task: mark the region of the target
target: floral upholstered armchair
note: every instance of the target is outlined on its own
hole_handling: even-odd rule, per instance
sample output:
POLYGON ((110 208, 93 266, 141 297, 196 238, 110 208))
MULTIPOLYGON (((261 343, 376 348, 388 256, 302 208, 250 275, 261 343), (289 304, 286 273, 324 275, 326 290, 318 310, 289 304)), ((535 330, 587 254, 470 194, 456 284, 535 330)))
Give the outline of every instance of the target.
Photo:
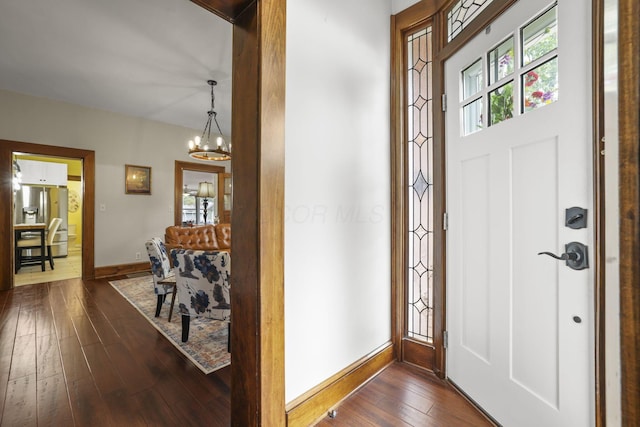
POLYGON ((179 249, 172 249, 171 252, 176 280, 179 305, 179 311, 182 316, 182 342, 188 341, 190 320, 192 316, 196 317, 203 316, 219 320, 230 321, 231 314, 230 299, 230 273, 231 269, 230 254, 225 251, 210 251, 179 249))
POLYGON ((154 291, 157 296, 157 303, 155 317, 158 317, 167 294, 172 293, 172 298, 168 320, 171 321, 171 317, 175 300, 176 288, 176 281, 170 265, 168 254, 164 245, 160 238, 155 237, 145 242, 146 249, 149 257, 154 284, 154 291))

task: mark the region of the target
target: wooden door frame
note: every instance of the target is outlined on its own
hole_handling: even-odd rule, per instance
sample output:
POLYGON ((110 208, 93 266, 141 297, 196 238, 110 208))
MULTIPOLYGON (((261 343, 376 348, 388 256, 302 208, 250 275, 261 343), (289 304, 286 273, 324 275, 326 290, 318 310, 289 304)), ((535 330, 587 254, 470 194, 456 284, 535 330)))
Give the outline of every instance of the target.
POLYGON ((182 225, 183 212, 182 211, 183 198, 182 197, 184 190, 183 172, 186 170, 200 172, 205 172, 218 175, 218 196, 216 202, 218 205, 218 213, 220 218, 222 218, 223 199, 220 195, 219 188, 220 188, 219 181, 222 176, 225 172, 225 167, 213 164, 201 163, 187 162, 176 160, 174 163, 174 225, 178 226, 182 225))
MULTIPOLYGON (((405 271, 407 266, 405 239, 408 234, 404 218, 409 207, 403 193, 407 187, 404 128, 404 100, 405 96, 403 58, 403 37, 412 29, 431 19, 433 30, 433 92, 434 132, 434 233, 435 240, 434 307, 438 311, 434 318, 434 343, 433 354, 426 353, 433 361, 433 371, 444 379, 446 370, 443 332, 446 328, 445 268, 446 262, 446 236, 443 232, 443 214, 446 210, 445 187, 445 127, 442 100, 438 95, 444 92, 444 65, 446 60, 513 4, 517 0, 495 0, 461 33, 451 43, 446 41, 446 12, 454 0, 444 0, 433 2, 420 2, 392 18, 392 71, 391 118, 392 227, 392 328, 394 347, 400 359, 404 360, 403 348, 405 319, 404 314, 405 271)), ((604 173, 601 155, 604 117, 602 64, 603 56, 602 47, 603 33, 602 22, 603 0, 592 0, 593 54, 593 141, 595 210, 594 231, 597 247, 594 253, 596 326, 595 360, 596 426, 604 425, 606 417, 605 389, 604 280, 604 173)), ((620 75, 626 77, 624 84, 630 88, 623 92, 636 97, 632 99, 620 99, 620 110, 626 112, 626 117, 621 120, 621 165, 621 222, 624 206, 638 210, 640 199, 638 195, 638 162, 629 162, 629 158, 638 160, 638 151, 638 21, 629 18, 626 29, 621 27, 620 44, 627 36, 628 59, 626 63, 629 71, 620 75), (627 180, 635 179, 635 185, 622 186, 625 173, 627 180), (623 137, 626 133, 629 141, 623 148, 623 137)), ((627 229, 620 232, 627 238, 635 236, 628 244, 630 257, 621 256, 621 278, 624 270, 628 284, 621 283, 621 299, 626 289, 627 301, 636 301, 627 308, 627 314, 630 320, 626 323, 622 310, 621 329, 623 343, 627 334, 626 346, 636 351, 627 354, 635 355, 640 348, 640 315, 637 308, 640 301, 640 279, 638 234, 640 229, 637 214, 634 221, 627 220, 627 229)), ((639 363, 635 360, 623 360, 623 388, 632 384, 636 388, 635 403, 639 401, 639 363), (631 380, 625 385, 625 372, 631 380)), ((633 0, 620 0, 619 16, 638 17, 638 7, 633 0), (623 8, 629 12, 622 16, 623 8)), ((628 410, 639 411, 634 405, 628 404, 628 410)), ((625 249, 621 241, 621 255, 625 249)))
MULTIPOLYGON (((436 13, 444 4, 443 0, 431 2, 420 2, 400 13, 391 17, 391 147, 391 257, 391 302, 392 306, 391 327, 394 352, 399 360, 432 370, 443 378, 441 352, 437 350, 442 347, 442 318, 434 317, 434 346, 423 343, 406 337, 407 321, 405 314, 406 287, 408 258, 406 239, 409 228, 406 219, 410 207, 406 190, 409 186, 407 156, 408 145, 406 141, 407 130, 405 109, 407 93, 405 77, 406 64, 405 57, 406 36, 410 32, 431 24, 433 41, 433 58, 439 46, 436 41, 438 32, 436 13)), ((444 262, 443 253, 438 243, 443 241, 441 202, 434 205, 434 266, 444 262)), ((434 200, 444 201, 444 194, 441 180, 436 179, 434 185, 434 200)), ((443 295, 434 295, 434 312, 443 312, 443 295)), ((434 272, 434 283, 443 283, 442 270, 438 269, 434 272)), ((438 140, 434 133, 434 153, 439 149, 438 140)), ((434 160, 434 178, 440 173, 438 166, 434 160)), ((434 286, 434 289, 440 289, 444 286, 434 286)), ((434 107, 437 100, 433 99, 434 107)))
MULTIPOLYGON (((82 181, 82 280, 93 280, 95 272, 94 253, 95 191, 95 151, 53 146, 16 141, 0 140, 0 166, 0 178, 3 185, 0 185, 0 202, 5 206, 13 206, 12 171, 12 153, 19 152, 48 156, 81 159, 83 164, 82 181)), ((13 209, 0 209, 0 253, 9 254, 9 256, 0 257, 0 290, 7 290, 13 288, 14 280, 14 258, 13 209)))
POLYGON ((231 297, 233 320, 231 343, 233 349, 231 369, 231 413, 232 425, 245 426, 285 426, 284 347, 284 153, 286 10, 286 0, 191 0, 195 3, 233 23, 232 133, 234 142, 234 152, 231 166, 233 175, 232 218, 232 235, 233 273, 231 297))
POLYGON ((638 78, 640 71, 640 6, 636 0, 619 0, 618 23, 618 63, 619 164, 620 243, 620 313, 622 425, 638 425, 640 421, 640 363, 637 358, 640 353, 640 157, 640 85, 638 78))

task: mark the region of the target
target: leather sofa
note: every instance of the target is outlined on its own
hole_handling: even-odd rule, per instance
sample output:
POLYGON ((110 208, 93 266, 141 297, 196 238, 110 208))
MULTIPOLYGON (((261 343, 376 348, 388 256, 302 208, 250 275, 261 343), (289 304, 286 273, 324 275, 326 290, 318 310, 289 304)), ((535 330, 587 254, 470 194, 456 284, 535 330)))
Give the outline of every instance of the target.
POLYGON ((170 226, 165 229, 165 245, 168 252, 174 249, 186 249, 212 251, 231 251, 231 224, 227 223, 213 225, 211 224, 200 226, 187 227, 179 226, 170 226))

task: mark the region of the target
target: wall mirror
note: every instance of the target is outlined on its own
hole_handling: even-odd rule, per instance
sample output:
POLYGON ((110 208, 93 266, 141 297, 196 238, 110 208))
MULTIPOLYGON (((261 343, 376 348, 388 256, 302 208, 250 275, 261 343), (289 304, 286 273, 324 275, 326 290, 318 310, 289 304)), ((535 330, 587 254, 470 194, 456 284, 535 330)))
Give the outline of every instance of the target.
POLYGON ((174 196, 174 225, 202 225, 204 221, 203 211, 204 207, 201 198, 196 197, 199 182, 212 182, 217 192, 215 199, 208 199, 207 210, 207 224, 214 223, 214 218, 219 218, 220 222, 229 222, 225 220, 230 217, 230 213, 225 208, 225 200, 223 188, 230 175, 225 172, 224 166, 206 164, 175 161, 174 196))

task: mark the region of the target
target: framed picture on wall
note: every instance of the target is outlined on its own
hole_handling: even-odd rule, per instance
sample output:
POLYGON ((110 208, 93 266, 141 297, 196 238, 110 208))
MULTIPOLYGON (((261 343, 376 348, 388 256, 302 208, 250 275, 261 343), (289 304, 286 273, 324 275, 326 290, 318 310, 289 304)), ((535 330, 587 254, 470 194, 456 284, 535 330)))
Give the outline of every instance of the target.
POLYGON ((125 194, 136 194, 151 195, 151 167, 132 165, 125 165, 125 194))

